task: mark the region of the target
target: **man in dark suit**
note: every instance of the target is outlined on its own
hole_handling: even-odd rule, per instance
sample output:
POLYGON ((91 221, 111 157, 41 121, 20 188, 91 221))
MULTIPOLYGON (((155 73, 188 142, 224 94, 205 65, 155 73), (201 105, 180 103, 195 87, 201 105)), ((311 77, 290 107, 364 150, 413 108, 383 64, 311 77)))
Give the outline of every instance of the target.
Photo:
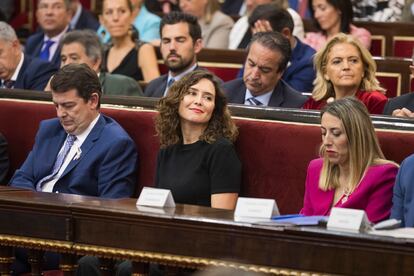
POLYGON ((283 80, 296 90, 303 92, 311 92, 313 89, 313 82, 316 76, 315 70, 313 64, 313 57, 315 53, 314 49, 308 45, 301 42, 298 38, 293 35, 294 23, 292 18, 288 11, 273 4, 258 5, 248 19, 250 28, 251 28, 253 33, 261 31, 274 31, 279 32, 288 39, 292 50, 291 57, 288 65, 282 77, 283 80))
POLYGON ((194 70, 199 69, 197 63, 197 59, 196 55, 202 50, 201 28, 195 16, 179 12, 171 12, 162 18, 160 26, 160 33, 161 41, 160 50, 165 64, 168 68, 169 72, 150 82, 145 89, 145 96, 152 97, 162 97, 166 95, 169 87, 173 82, 179 80, 186 74, 194 70))
POLYGON ((99 27, 99 23, 96 17, 88 10, 83 7, 79 0, 71 0, 71 4, 72 18, 70 23, 71 29, 75 30, 90 29, 96 31, 99 27))
POLYGON ((61 54, 61 66, 73 63, 85 63, 98 74, 102 89, 102 93, 105 95, 141 96, 143 96, 142 90, 136 80, 126 76, 117 74, 112 74, 100 72, 102 59, 102 46, 99 38, 97 34, 90 30, 75 30, 64 35, 60 42, 61 54))
POLYGON ((246 59, 243 77, 226 83, 222 85, 229 103, 234 103, 250 105, 297 108, 302 107, 307 98, 284 82, 281 78, 283 74, 291 55, 291 48, 288 40, 282 34, 275 32, 258 32, 253 37, 248 49, 248 54, 246 59))
POLYGON ((414 227, 414 187, 413 183, 414 179, 414 155, 409 155, 401 164, 396 180, 393 190, 393 198, 392 200, 393 204, 390 217, 401 221, 401 227, 414 227))
POLYGON ((388 101, 384 108, 383 114, 386 115, 390 115, 400 117, 414 118, 414 93, 410 91, 410 93, 405 94, 388 100, 388 101))
POLYGON ((71 19, 70 4, 69 0, 39 0, 37 5, 36 16, 37 21, 42 31, 36 33, 32 35, 27 39, 25 47, 25 53, 30 56, 37 57, 50 62, 57 68, 59 68, 60 62, 60 50, 58 46, 60 40, 64 33, 66 33, 69 29, 69 24, 71 19))
POLYGON ((32 58, 23 54, 21 50, 21 45, 13 28, 5 22, 0 22, 0 81, 1 79, 0 87, 5 88, 11 88, 33 90, 43 90, 51 76, 57 70, 49 63, 36 58, 32 58))

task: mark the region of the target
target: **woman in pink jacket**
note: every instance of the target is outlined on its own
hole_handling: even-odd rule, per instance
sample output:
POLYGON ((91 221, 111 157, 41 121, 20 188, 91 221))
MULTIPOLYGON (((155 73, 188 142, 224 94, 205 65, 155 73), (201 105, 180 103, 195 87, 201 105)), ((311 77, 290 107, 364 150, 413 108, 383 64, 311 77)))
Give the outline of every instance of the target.
POLYGON ((363 28, 359 28, 352 24, 353 14, 352 5, 350 0, 310 0, 310 8, 312 19, 317 30, 316 32, 307 32, 303 41, 318 51, 320 49, 325 45, 327 41, 337 34, 342 32, 343 33, 350 34, 354 37, 359 40, 359 42, 369 50, 371 43, 371 35, 369 31, 363 28))
POLYGON ((367 109, 363 103, 352 97, 348 97, 328 103, 321 112, 321 122, 322 144, 320 150, 321 158, 311 161, 308 168, 305 189, 304 205, 301 213, 305 215, 329 215, 332 207, 351 208, 365 210, 370 221, 377 222, 389 218, 392 202, 392 191, 398 169, 398 165, 391 161, 385 159, 380 147, 367 109))

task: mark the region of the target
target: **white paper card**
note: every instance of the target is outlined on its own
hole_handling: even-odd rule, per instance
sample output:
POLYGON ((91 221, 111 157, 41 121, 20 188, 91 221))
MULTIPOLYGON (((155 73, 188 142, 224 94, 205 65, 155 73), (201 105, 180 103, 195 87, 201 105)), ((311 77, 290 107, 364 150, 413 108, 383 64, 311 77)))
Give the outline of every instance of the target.
POLYGON ((170 190, 166 189, 161 189, 148 187, 144 187, 136 203, 137 206, 141 206, 162 207, 160 208, 167 207, 175 207, 175 203, 170 190))
POLYGON ((267 219, 271 219, 271 217, 279 215, 279 211, 275 200, 271 199, 263 199, 255 198, 239 197, 237 203, 234 216, 237 218, 241 218, 245 217, 250 218, 267 219))
POLYGON ((366 214, 364 210, 351 209, 347 208, 332 208, 331 213, 328 220, 327 227, 328 230, 334 230, 354 232, 364 232, 370 228, 370 224, 367 218, 366 214))

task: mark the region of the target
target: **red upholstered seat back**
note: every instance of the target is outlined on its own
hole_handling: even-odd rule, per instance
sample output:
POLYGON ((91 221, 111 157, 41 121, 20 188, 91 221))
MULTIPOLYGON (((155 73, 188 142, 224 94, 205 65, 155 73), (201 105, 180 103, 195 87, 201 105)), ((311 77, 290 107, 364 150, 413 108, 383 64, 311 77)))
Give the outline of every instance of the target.
POLYGON ((318 157, 318 153, 320 142, 320 130, 318 126, 277 122, 271 122, 252 120, 237 120, 240 133, 239 138, 236 145, 238 153, 243 165, 243 182, 242 193, 251 197, 270 198, 276 199, 279 209, 282 214, 291 213, 297 213, 300 209, 302 205, 307 166, 310 160, 318 157))
MULTIPOLYGON (((242 195, 244 196, 276 199, 280 210, 282 214, 295 213, 299 211, 302 205, 307 167, 310 160, 318 156, 318 151, 321 140, 320 127, 316 125, 276 121, 269 121, 237 118, 236 122, 239 128, 240 135, 236 143, 236 148, 243 166, 243 176, 242 195)), ((5 136, 9 143, 11 166, 12 171, 20 167, 32 147, 40 120, 55 117, 55 111, 53 105, 49 103, 31 102, 12 100, 0 100, 0 130, 5 136)), ((156 157, 158 150, 158 139, 155 135, 153 120, 156 112, 130 109, 103 108, 102 112, 110 116, 119 122, 130 135, 137 145, 139 155, 137 195, 143 186, 149 186, 153 185, 156 163, 156 157)), ((378 134, 382 148, 386 157, 399 163, 414 151, 414 133, 406 131, 396 131, 378 130, 378 134)))

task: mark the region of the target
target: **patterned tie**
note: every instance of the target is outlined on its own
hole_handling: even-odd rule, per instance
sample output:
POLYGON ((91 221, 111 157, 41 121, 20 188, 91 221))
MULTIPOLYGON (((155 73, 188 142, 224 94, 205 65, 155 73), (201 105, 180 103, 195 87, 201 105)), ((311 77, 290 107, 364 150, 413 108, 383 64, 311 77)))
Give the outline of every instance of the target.
POLYGON ((2 86, 4 87, 2 88, 6 88, 10 89, 14 87, 15 81, 11 80, 3 80, 2 86))
POLYGON ((45 40, 43 46, 43 50, 40 52, 39 57, 41 59, 47 61, 49 61, 50 52, 50 48, 55 42, 51 40, 45 40))
POLYGON ((176 79, 172 78, 168 81, 167 88, 167 89, 170 88, 175 81, 175 80, 176 79))
POLYGON ((247 101, 252 105, 260 106, 264 104, 258 100, 254 97, 250 97, 252 98, 248 98, 247 101))
POLYGON ((54 164, 52 173, 46 176, 39 181, 36 187, 36 191, 41 191, 44 183, 52 179, 58 172, 63 164, 65 159, 76 139, 76 135, 68 135, 68 136, 64 145, 63 150, 60 151, 58 155, 54 164))
POLYGON ((172 87, 172 84, 176 81, 174 80, 176 79, 172 78, 167 82, 167 86, 165 91, 164 92, 164 96, 166 96, 170 87, 171 85, 172 87))

